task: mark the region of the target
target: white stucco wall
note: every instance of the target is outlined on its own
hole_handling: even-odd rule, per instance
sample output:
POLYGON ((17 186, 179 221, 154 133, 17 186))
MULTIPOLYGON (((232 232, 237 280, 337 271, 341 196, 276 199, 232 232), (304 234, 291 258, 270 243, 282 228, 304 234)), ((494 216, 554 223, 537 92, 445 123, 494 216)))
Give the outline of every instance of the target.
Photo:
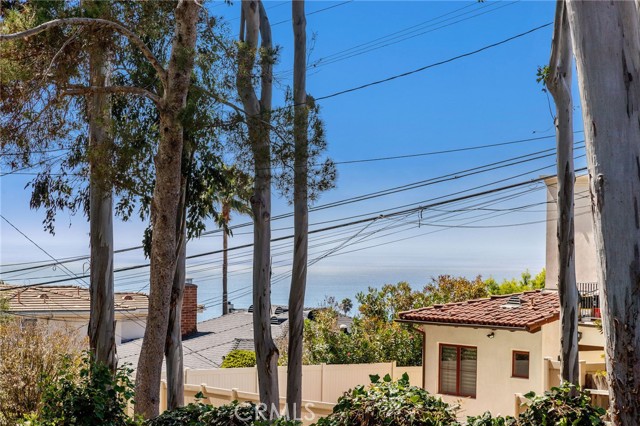
MULTIPOLYGON (((125 313, 120 312, 116 314, 116 329, 115 344, 119 345, 124 342, 134 339, 143 338, 146 325, 146 314, 141 314, 125 313)), ((89 320, 88 315, 81 313, 77 313, 73 315, 66 313, 63 315, 41 315, 33 314, 37 316, 39 321, 44 321, 51 327, 60 327, 77 332, 78 336, 81 338, 87 337, 89 320)))
MULTIPOLYGON (((595 269, 596 261, 596 251, 593 236, 588 176, 584 175, 577 178, 574 190, 574 201, 575 215, 574 219, 575 235, 576 275, 577 282, 597 282, 597 277, 595 269)), ((545 180, 547 187, 547 212, 546 241, 546 289, 557 289, 558 268, 557 261, 557 179, 553 177, 545 180)))
MULTIPOLYGON (((146 317, 139 317, 130 315, 126 317, 116 318, 116 339, 124 342, 135 339, 142 338, 144 335, 146 324, 146 317)), ((116 343, 120 345, 120 342, 116 343)))
POLYGON ((515 415, 515 394, 533 391, 540 394, 544 389, 544 357, 549 356, 557 356, 559 343, 558 321, 544 326, 541 331, 534 333, 523 331, 493 330, 486 328, 461 327, 434 325, 424 325, 426 347, 425 356, 425 389, 431 393, 442 397, 444 401, 454 404, 459 402, 461 406, 460 416, 475 415, 490 411, 494 414, 515 415), (476 398, 442 395, 438 395, 439 359, 439 344, 467 345, 477 347, 477 381, 476 398), (513 350, 526 351, 530 353, 529 379, 512 377, 512 354, 513 350), (494 332, 494 337, 490 339, 487 334, 494 332))

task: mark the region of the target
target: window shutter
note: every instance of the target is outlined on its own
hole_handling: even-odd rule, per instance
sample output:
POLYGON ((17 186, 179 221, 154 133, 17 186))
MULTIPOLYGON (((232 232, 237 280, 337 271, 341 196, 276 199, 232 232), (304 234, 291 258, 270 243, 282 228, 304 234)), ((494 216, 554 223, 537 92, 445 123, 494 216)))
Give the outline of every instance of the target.
POLYGON ((460 350, 460 394, 475 397, 476 395, 477 371, 477 348, 468 348, 462 347, 460 350))
POLYGON ((458 355, 457 347, 453 346, 441 346, 440 363, 440 388, 439 393, 444 394, 457 394, 457 375, 458 355))

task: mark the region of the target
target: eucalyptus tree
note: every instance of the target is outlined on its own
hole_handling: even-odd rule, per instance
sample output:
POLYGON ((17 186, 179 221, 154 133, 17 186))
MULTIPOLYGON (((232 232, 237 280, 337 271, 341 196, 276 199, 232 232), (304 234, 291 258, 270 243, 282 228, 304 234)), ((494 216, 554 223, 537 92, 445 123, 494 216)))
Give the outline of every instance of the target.
POLYGON ((579 296, 576 282, 574 230, 574 186, 575 178, 573 154, 573 105, 571 91, 573 59, 571 45, 571 36, 565 1, 558 0, 556 4, 555 21, 550 61, 545 78, 545 85, 552 95, 556 105, 555 125, 556 129, 557 163, 557 205, 558 289, 561 307, 561 379, 579 387, 578 315, 579 296))
MULTIPOLYGON (((21 156, 24 162, 28 162, 35 153, 48 151, 51 143, 60 145, 58 153, 73 143, 74 134, 67 123, 76 117, 87 124, 88 130, 79 137, 75 146, 87 153, 89 189, 80 196, 85 199, 77 204, 67 199, 59 203, 51 202, 51 191, 68 192, 69 186, 63 183, 64 179, 54 179, 47 170, 35 180, 31 207, 47 206, 45 225, 52 233, 54 211, 63 205, 70 206, 72 210, 84 201, 90 224, 90 318, 88 330, 90 348, 96 362, 103 363, 115 371, 116 363, 113 275, 113 242, 112 193, 108 159, 113 147, 109 96, 105 93, 97 92, 76 104, 55 98, 54 90, 84 80, 91 86, 104 87, 110 84, 110 57, 114 42, 111 36, 98 31, 83 33, 78 29, 67 38, 60 30, 48 39, 40 37, 8 47, 3 47, 3 69, 21 70, 17 73, 10 73, 2 79, 3 93, 2 121, 7 126, 0 136, 3 148, 12 151, 9 155, 21 156), (73 58, 68 52, 80 50, 73 58), (62 43, 58 50, 52 50, 57 43, 62 43), (80 147, 85 139, 88 144, 86 148, 80 147), (65 61, 61 67, 58 61, 65 61)), ((8 28, 28 23, 37 24, 49 19, 70 16, 109 18, 111 3, 87 0, 71 6, 61 3, 15 2, 5 15, 4 26, 8 28)), ((72 149, 61 169, 73 168, 78 162, 72 149)))
POLYGON ((640 210, 639 204, 640 184, 640 19, 637 2, 601 2, 566 0, 573 49, 576 60, 586 143, 595 241, 597 253, 596 267, 599 284, 607 368, 613 424, 623 426, 637 425, 640 421, 640 300, 638 293, 640 278, 640 210))
POLYGON ((165 67, 136 33, 118 22, 106 19, 75 17, 51 20, 17 33, 0 35, 0 41, 4 42, 31 37, 50 30, 59 30, 71 26, 84 29, 94 27, 108 29, 123 36, 137 47, 155 70, 162 89, 161 93, 154 93, 153 89, 131 86, 112 86, 98 87, 90 85, 76 86, 64 90, 62 95, 90 95, 96 93, 122 93, 143 96, 156 103, 159 114, 159 140, 155 163, 155 182, 151 204, 151 219, 153 226, 150 255, 150 281, 149 312, 137 372, 136 381, 137 403, 135 412, 149 418, 158 414, 160 375, 164 347, 167 333, 171 290, 176 268, 177 239, 176 235, 182 167, 183 133, 182 115, 185 109, 188 89, 195 59, 198 15, 201 7, 193 0, 178 0, 174 14, 174 34, 169 58, 165 67))
POLYGON ((288 365, 287 372, 287 413, 290 418, 301 419, 302 389, 302 360, 303 352, 304 304, 307 276, 308 250, 308 130, 309 123, 306 88, 306 72, 307 68, 305 0, 292 0, 292 17, 294 40, 293 106, 294 110, 293 130, 294 146, 294 192, 293 196, 294 218, 294 244, 292 273, 289 300, 288 365))
POLYGON ((237 58, 238 64, 236 86, 246 117, 248 140, 252 155, 254 178, 254 187, 251 199, 254 227, 253 264, 253 325, 258 374, 260 401, 267 406, 270 418, 278 415, 279 399, 278 372, 278 351, 271 332, 271 253, 270 249, 271 231, 271 187, 272 183, 271 166, 271 143, 270 139, 271 125, 273 80, 273 49, 270 23, 264 6, 260 0, 242 0, 241 5, 240 32, 237 58), (259 54, 260 53, 259 97, 253 85, 254 75, 253 71, 259 54))

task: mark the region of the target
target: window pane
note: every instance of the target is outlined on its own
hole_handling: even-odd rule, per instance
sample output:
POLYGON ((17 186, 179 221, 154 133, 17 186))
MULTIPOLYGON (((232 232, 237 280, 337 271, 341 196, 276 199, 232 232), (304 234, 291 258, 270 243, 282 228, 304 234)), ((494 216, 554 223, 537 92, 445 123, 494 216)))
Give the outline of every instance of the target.
POLYGON ((525 353, 519 352, 521 353, 514 353, 514 364, 513 368, 514 376, 528 378, 529 376, 529 353, 525 353))
POLYGON ((458 361, 457 356, 457 347, 447 346, 441 346, 440 367, 440 389, 439 393, 448 394, 457 394, 457 365, 458 361))
POLYGON ((477 348, 461 348, 460 353, 461 358, 460 365, 460 393, 463 395, 476 396, 477 366, 477 348))

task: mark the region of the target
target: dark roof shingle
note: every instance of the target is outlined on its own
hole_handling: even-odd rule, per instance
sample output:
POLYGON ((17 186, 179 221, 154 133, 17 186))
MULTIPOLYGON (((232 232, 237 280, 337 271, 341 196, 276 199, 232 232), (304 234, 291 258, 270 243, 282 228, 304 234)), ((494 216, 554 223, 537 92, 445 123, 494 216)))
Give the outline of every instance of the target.
POLYGON ((516 329, 522 329, 530 332, 534 332, 546 323, 554 321, 559 318, 560 309, 559 300, 557 292, 536 290, 512 295, 502 295, 456 303, 443 304, 402 312, 398 315, 401 321, 424 323, 439 323, 445 325, 459 325, 489 327, 502 327, 516 329), (521 305, 507 303, 514 296, 518 296, 521 305))

